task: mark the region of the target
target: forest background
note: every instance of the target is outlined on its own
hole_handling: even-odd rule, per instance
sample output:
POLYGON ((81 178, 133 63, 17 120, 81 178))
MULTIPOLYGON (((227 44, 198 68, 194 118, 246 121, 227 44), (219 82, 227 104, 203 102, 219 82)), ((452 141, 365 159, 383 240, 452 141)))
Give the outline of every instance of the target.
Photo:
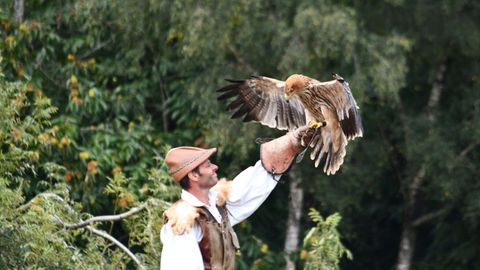
POLYGON ((480 74, 480 2, 464 0, 414 1, 410 0, 360 1, 301 0, 181 1, 95 1, 3 0, 0 7, 0 269, 116 269, 141 267, 158 269, 161 251, 159 236, 164 209, 179 196, 179 188, 168 176, 162 158, 171 146, 186 145, 220 148, 213 161, 220 166, 219 175, 230 179, 257 160, 259 154, 255 138, 282 135, 257 124, 231 120, 223 110, 226 104, 217 103, 215 90, 225 84, 224 78, 242 79, 255 74, 285 79, 289 74, 300 73, 325 81, 337 72, 349 81, 362 115, 365 130, 364 137, 350 143, 345 163, 335 176, 326 176, 306 158, 286 175, 267 201, 251 218, 236 227, 242 246, 237 258, 237 269, 282 269, 328 267, 347 269, 480 269, 480 74), (313 221, 307 214, 310 208, 317 209, 327 220, 312 212, 313 221))

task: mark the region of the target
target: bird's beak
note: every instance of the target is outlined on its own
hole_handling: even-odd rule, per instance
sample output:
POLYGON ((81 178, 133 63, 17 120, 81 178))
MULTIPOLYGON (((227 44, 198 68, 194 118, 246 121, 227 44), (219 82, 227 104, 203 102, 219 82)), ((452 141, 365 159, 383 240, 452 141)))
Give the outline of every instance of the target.
POLYGON ((284 93, 285 100, 286 98, 287 100, 291 97, 286 93, 284 93))

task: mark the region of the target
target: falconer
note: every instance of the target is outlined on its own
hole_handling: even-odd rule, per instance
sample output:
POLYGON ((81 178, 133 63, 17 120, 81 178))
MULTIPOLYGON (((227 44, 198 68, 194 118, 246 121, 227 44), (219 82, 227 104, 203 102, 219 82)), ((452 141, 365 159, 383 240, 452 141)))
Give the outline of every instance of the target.
POLYGON ((246 169, 231 181, 218 181, 217 176, 218 167, 208 159, 216 152, 217 148, 205 149, 185 146, 173 148, 167 153, 165 160, 170 174, 182 187, 181 199, 173 204, 164 214, 165 223, 161 230, 161 238, 163 245, 161 257, 161 270, 192 270, 211 269, 215 270, 234 269, 235 253, 239 246, 238 239, 232 227, 249 217, 264 202, 276 185, 280 176, 290 167, 295 156, 302 148, 300 142, 310 131, 304 127, 261 145, 260 152, 260 160, 253 166, 246 169))

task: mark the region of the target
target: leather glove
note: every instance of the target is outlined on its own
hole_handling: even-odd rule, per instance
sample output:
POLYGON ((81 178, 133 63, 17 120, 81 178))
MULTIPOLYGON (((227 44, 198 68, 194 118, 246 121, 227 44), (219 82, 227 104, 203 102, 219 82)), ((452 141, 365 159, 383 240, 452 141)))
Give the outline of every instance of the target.
POLYGON ((306 146, 305 143, 309 143, 312 137, 315 133, 315 128, 310 128, 307 126, 303 126, 285 135, 265 143, 261 145, 260 152, 260 157, 264 168, 273 175, 277 175, 285 173, 291 166, 296 155, 306 146))
POLYGON ((293 141, 292 142, 298 149, 299 151, 303 148, 307 147, 307 144, 311 144, 310 143, 315 136, 315 138, 317 137, 319 133, 317 131, 318 128, 314 127, 302 126, 291 132, 293 141))

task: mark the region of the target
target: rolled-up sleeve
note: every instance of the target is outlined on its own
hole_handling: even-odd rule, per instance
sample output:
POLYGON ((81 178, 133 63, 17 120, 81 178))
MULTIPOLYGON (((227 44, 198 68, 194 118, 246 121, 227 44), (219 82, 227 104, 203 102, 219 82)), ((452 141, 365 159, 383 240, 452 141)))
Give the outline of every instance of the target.
POLYGON ((198 224, 195 224, 192 230, 179 235, 174 234, 171 229, 170 223, 166 223, 162 228, 161 233, 161 239, 163 246, 161 257, 161 263, 160 270, 176 270, 180 269, 191 270, 202 270, 204 269, 202 257, 198 243, 202 237, 201 229, 198 224))
POLYGON ((277 181, 273 179, 272 175, 265 170, 260 161, 259 161, 253 166, 248 168, 242 172, 236 177, 234 178, 227 201, 227 208, 229 211, 229 216, 232 226, 237 224, 247 218, 258 209, 260 205, 264 202, 276 185, 277 181))

